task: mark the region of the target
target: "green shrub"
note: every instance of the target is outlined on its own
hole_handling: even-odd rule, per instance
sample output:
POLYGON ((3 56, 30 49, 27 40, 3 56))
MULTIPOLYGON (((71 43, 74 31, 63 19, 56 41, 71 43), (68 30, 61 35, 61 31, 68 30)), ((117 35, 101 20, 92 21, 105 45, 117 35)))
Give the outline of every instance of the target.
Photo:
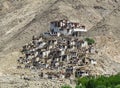
POLYGON ((86 85, 86 88, 96 88, 95 80, 94 79, 90 79, 86 85))
POLYGON ((75 88, 82 88, 82 86, 78 85, 77 84, 75 88))
POLYGON ((72 88, 72 87, 68 85, 64 85, 60 88, 72 88))
POLYGON ((91 45, 95 43, 95 40, 91 38, 85 38, 85 41, 87 41, 88 45, 91 45))
POLYGON ((77 83, 77 85, 81 85, 79 84, 85 85, 89 80, 89 78, 87 77, 81 77, 83 78, 78 78, 77 83))

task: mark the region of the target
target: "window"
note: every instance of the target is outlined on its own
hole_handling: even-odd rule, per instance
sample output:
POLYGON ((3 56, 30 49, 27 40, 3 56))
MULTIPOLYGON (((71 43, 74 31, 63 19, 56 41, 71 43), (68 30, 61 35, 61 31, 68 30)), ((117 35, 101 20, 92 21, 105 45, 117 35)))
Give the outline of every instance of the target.
POLYGON ((67 29, 67 32, 71 31, 69 30, 71 29, 67 29))
POLYGON ((61 29, 58 30, 63 31, 62 27, 61 29))

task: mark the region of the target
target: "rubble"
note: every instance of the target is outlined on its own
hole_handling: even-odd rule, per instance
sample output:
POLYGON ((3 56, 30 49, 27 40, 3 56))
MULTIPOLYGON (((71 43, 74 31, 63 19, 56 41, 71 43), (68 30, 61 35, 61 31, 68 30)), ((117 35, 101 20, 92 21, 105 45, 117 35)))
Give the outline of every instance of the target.
POLYGON ((89 75, 89 71, 85 69, 79 69, 78 71, 78 67, 80 68, 90 64, 95 65, 97 64, 96 60, 90 57, 89 56, 96 53, 95 51, 94 44, 90 45, 85 40, 82 36, 78 35, 79 33, 83 33, 87 31, 85 28, 85 26, 82 26, 78 23, 70 22, 66 20, 62 20, 58 21, 54 21, 50 23, 51 27, 50 26, 50 31, 47 33, 41 34, 39 37, 33 36, 32 41, 24 46, 21 52, 23 53, 23 57, 19 57, 18 61, 19 65, 18 67, 19 69, 22 68, 20 65, 24 65, 24 67, 23 68, 36 69, 41 71, 41 74, 39 75, 41 78, 56 79, 60 79, 69 78, 72 76, 76 77, 76 75, 79 76, 87 76, 89 75), (50 34, 46 36, 45 34, 50 34), (67 33, 66 31, 67 29, 67 33), (59 33, 59 37, 58 35, 59 33))

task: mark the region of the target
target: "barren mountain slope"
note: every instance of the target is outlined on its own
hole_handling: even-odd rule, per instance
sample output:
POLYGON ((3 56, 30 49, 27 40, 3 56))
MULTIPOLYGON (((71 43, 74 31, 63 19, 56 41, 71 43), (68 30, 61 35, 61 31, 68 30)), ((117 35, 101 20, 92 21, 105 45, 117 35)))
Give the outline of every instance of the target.
POLYGON ((6 51, 12 49, 18 49, 24 44, 30 41, 31 37, 36 34, 39 34, 44 31, 49 30, 49 22, 56 19, 68 18, 70 20, 77 21, 81 23, 81 24, 85 24, 88 30, 89 29, 106 16, 108 16, 114 9, 118 7, 119 3, 117 0, 113 1, 115 0, 78 0, 44 0, 18 0, 20 1, 12 0, 7 0, 0 4, 2 4, 6 3, 7 4, 9 8, 8 8, 4 7, 7 5, 1 5, 3 6, 3 10, 2 9, 1 14, 3 13, 3 15, 0 16, 0 50, 1 52, 6 51), (2 12, 5 8, 7 9, 4 13, 2 12))
POLYGON ((96 46, 98 50, 98 55, 94 56, 98 61, 99 64, 94 68, 96 73, 104 74, 113 73, 119 72, 120 70, 119 66, 120 66, 118 62, 120 62, 120 54, 119 56, 120 50, 120 31, 119 26, 120 28, 120 21, 119 23, 120 17, 120 7, 119 9, 120 4, 120 0, 0 0, 0 76, 8 74, 18 73, 22 74, 23 73, 29 73, 29 71, 21 71, 16 69, 16 65, 17 65, 16 59, 20 56, 20 52, 19 52, 22 46, 27 43, 30 42, 33 35, 38 35, 43 32, 49 30, 49 22, 55 20, 59 19, 66 18, 72 21, 76 21, 81 23, 85 25, 89 31, 88 30, 87 36, 93 37, 96 41, 97 45, 96 46))
POLYGON ((92 28, 91 29, 87 34, 87 36, 93 37, 96 41, 98 50, 99 50, 99 52, 98 57, 97 55, 99 65, 103 64, 101 65, 103 66, 98 66, 103 69, 104 69, 104 72, 108 74, 109 73, 120 72, 120 63, 119 65, 120 61, 120 46, 119 48, 120 44, 120 27, 119 23, 120 25, 119 19, 120 21, 120 7, 119 7, 115 9, 110 15, 106 17, 98 23, 92 28))
POLYGON ((117 62, 120 62, 120 54, 119 56, 120 52, 120 46, 119 48, 120 44, 120 34, 119 36, 120 32, 120 27, 119 23, 120 25, 119 19, 120 21, 120 7, 116 9, 107 17, 106 17, 102 20, 96 25, 88 32, 88 35, 91 36, 95 37, 97 42, 97 46, 100 46, 97 48, 100 48, 100 51, 105 54, 111 59, 117 62))

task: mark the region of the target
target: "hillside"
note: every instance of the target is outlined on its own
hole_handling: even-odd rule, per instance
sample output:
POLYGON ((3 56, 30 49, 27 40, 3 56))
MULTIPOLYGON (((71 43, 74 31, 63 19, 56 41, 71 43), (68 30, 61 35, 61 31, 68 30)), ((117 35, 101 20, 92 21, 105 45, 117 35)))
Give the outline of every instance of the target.
POLYGON ((120 0, 0 0, 0 76, 6 75, 9 74, 16 74, 14 73, 20 74, 25 73, 29 73, 29 71, 21 71, 17 69, 16 70, 17 62, 17 58, 21 55, 20 51, 22 46, 31 41, 33 35, 37 35, 37 36, 44 32, 49 30, 49 22, 56 20, 65 18, 70 20, 73 21, 78 22, 86 26, 86 27, 89 31, 86 35, 90 37, 93 37, 96 41, 96 46, 98 50, 98 55, 93 56, 98 60, 98 64, 94 71, 95 72, 101 74, 114 74, 118 72, 120 72, 120 67, 119 69, 120 63, 120 46, 120 31, 119 26, 120 28, 120 21, 119 23, 120 17, 120 0))

